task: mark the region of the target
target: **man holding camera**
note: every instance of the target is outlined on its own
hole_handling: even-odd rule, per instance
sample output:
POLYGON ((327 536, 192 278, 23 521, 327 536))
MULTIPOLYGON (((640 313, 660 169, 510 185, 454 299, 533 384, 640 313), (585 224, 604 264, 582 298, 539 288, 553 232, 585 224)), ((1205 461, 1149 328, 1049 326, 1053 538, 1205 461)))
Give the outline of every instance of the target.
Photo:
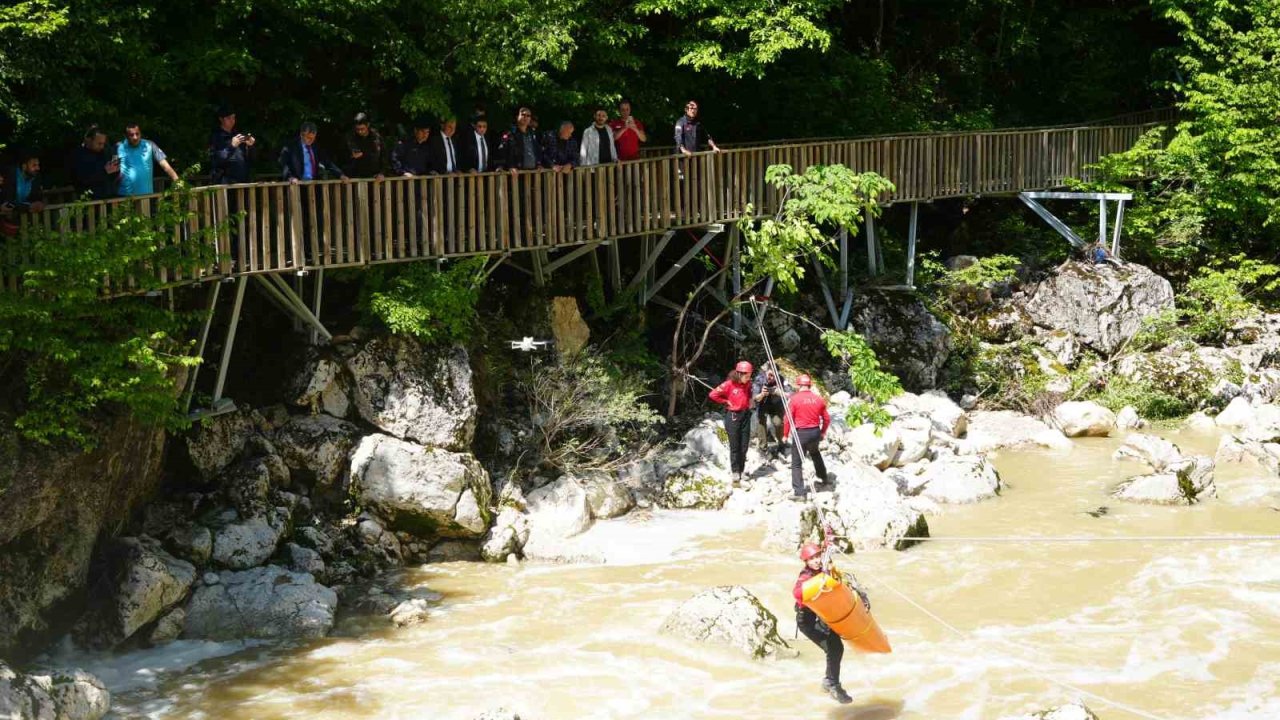
POLYGON ((236 127, 236 113, 229 107, 224 105, 218 109, 218 126, 213 132, 210 143, 211 165, 210 169, 213 182, 220 184, 248 183, 251 179, 250 171, 256 140, 252 134, 240 133, 236 127))
POLYGON ((756 411, 756 419, 761 428, 761 450, 776 458, 782 454, 785 449, 785 444, 782 439, 782 429, 784 412, 783 395, 788 390, 783 381, 781 384, 771 369, 754 377, 752 392, 752 401, 756 411))
POLYGON ((648 140, 644 124, 632 116, 632 104, 630 100, 624 99, 619 104, 620 117, 607 123, 614 134, 618 161, 627 161, 639 158, 640 154, 640 145, 648 140))

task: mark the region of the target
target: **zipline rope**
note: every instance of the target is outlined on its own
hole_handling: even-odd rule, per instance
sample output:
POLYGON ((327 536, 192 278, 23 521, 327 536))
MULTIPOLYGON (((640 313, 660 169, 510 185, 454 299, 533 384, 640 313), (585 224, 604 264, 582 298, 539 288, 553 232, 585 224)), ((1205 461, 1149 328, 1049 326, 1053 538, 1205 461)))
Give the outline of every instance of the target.
MULTIPOLYGON (((1137 542, 1280 542, 1280 535, 1248 535, 1156 536, 957 536, 904 536, 898 540, 923 542, 928 541, 944 541, 964 543, 1052 543, 1137 542)), ((853 541, 884 542, 886 537, 861 537, 835 536, 843 539, 853 541)))

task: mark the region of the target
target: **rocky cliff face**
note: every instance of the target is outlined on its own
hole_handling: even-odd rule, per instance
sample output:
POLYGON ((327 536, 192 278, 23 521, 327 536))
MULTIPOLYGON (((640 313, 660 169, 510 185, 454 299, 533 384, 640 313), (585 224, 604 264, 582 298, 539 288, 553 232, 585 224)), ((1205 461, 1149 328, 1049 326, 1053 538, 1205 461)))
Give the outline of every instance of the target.
POLYGON ((36 645, 30 642, 60 628, 68 619, 61 610, 76 610, 89 577, 91 557, 99 537, 115 532, 139 506, 152 496, 159 484, 165 439, 164 433, 124 418, 102 422, 96 434, 101 442, 96 450, 86 453, 38 446, 22 440, 7 425, 0 429, 0 657, 20 657, 36 645))

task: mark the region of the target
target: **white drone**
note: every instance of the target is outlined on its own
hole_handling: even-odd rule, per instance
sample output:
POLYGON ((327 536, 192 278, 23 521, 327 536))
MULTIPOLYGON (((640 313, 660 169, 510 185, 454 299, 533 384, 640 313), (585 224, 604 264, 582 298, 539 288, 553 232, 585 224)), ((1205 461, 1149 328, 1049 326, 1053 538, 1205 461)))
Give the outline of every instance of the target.
POLYGON ((536 340, 532 337, 525 336, 520 340, 513 340, 509 342, 512 350, 520 350, 526 352, 530 352, 536 349, 541 349, 551 345, 553 341, 549 340, 536 340))

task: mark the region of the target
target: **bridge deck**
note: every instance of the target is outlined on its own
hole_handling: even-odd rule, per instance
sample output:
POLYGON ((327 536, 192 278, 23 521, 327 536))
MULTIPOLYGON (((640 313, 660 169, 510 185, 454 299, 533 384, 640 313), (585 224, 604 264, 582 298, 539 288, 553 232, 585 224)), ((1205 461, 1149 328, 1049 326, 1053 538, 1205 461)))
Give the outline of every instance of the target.
MULTIPOLYGON (((895 182, 897 189, 885 202, 918 201, 1049 189, 1062 186, 1066 178, 1090 178, 1088 166, 1107 154, 1127 150, 1143 133, 1159 124, 1137 120, 1126 124, 882 136, 727 148, 724 152, 647 158, 620 164, 575 169, 568 174, 540 171, 301 183, 272 182, 195 188, 192 195, 193 219, 174 235, 215 227, 239 210, 245 213, 217 238, 218 262, 195 273, 171 272, 165 282, 186 284, 240 275, 345 267, 482 254, 493 255, 582 245, 738 220, 749 203, 757 215, 775 212, 779 196, 764 180, 766 167, 784 162, 799 171, 814 165, 842 164, 856 171, 874 171, 895 182)), ((72 231, 90 229, 127 204, 151 213, 159 195, 55 206, 22 217, 24 228, 35 224, 72 231)), ((6 253, 21 255, 21 242, 9 242, 6 253)), ((0 287, 15 288, 19 278, 9 274, 0 287)))

